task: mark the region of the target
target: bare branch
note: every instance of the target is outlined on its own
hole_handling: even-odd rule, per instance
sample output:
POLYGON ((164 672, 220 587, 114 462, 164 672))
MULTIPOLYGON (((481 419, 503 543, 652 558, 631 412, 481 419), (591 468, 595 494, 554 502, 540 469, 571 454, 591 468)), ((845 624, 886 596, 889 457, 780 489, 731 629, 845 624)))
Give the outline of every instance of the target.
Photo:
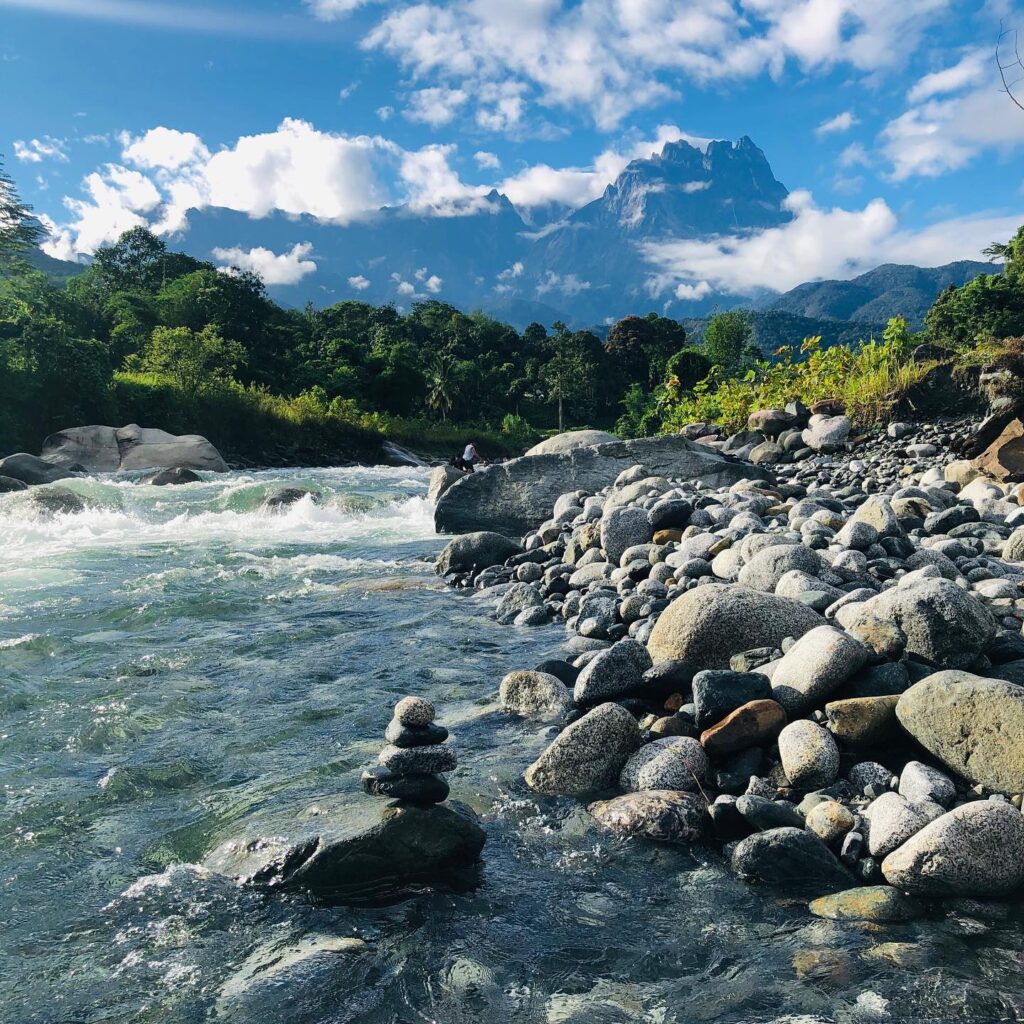
POLYGON ((1024 77, 1024 60, 1021 56, 1019 44, 1019 35, 1017 30, 1004 29, 1000 21, 1000 32, 996 42, 995 53, 996 62, 1000 76, 1003 90, 1017 107, 1024 111, 1024 102, 1014 93, 1013 89, 1024 77), (1013 58, 1004 63, 1001 53, 1004 41, 1011 34, 1013 38, 1012 48, 1013 58), (1012 82, 1007 80, 1007 72, 1018 67, 1023 74, 1014 78, 1012 82))

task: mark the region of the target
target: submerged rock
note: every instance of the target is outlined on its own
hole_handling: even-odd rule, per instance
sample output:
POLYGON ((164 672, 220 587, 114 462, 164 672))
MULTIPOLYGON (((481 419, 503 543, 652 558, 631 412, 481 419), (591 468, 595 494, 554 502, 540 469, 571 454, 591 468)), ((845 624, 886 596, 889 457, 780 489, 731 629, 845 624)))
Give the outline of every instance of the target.
POLYGON ((768 885, 794 891, 832 892, 850 888, 853 879, 820 838, 808 831, 793 827, 782 827, 754 834, 740 841, 733 850, 731 860, 732 869, 743 878, 768 885))
POLYGON ((508 558, 521 551, 520 546, 502 534, 485 531, 480 531, 456 537, 444 548, 436 564, 436 573, 440 575, 477 570, 502 563, 508 558))
POLYGON ((623 836, 638 836, 664 842, 691 843, 700 841, 704 834, 707 817, 705 801, 699 795, 672 790, 650 789, 626 794, 612 799, 591 804, 588 810, 601 825, 623 836))
POLYGON ((166 469, 162 469, 144 478, 143 482, 155 486, 171 486, 191 483, 202 482, 202 478, 190 468, 179 466, 175 466, 166 469))
POLYGON ((574 705, 569 691, 563 681, 547 672, 537 671, 513 671, 502 679, 499 689, 499 697, 503 709, 512 713, 525 716, 557 716, 567 713, 574 705))
POLYGON ((889 886, 864 886, 850 889, 818 898, 810 903, 809 910, 814 916, 836 920, 861 920, 887 923, 909 921, 921 916, 925 909, 918 901, 889 886))

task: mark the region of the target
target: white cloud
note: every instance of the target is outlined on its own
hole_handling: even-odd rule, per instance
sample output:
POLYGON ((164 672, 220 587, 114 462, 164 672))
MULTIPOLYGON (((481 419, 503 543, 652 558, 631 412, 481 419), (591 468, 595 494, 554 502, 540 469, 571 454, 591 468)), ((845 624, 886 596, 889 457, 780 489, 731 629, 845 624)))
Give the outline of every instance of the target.
POLYGON ((306 4, 317 18, 327 21, 340 19, 346 17, 359 8, 382 0, 305 0, 306 4))
POLYGON ((536 286, 536 294, 540 296, 552 291, 556 291, 570 297, 590 288, 590 282, 580 279, 574 274, 560 275, 554 271, 548 270, 536 286))
POLYGON ((15 157, 22 162, 39 163, 47 159, 51 159, 61 162, 67 162, 69 158, 66 151, 66 140, 55 138, 46 134, 42 139, 34 138, 28 141, 20 140, 14 140, 13 145, 15 157))
POLYGON ((213 257, 223 265, 218 269, 230 273, 233 268, 257 272, 267 285, 293 285, 309 274, 316 271, 318 264, 307 258, 312 251, 312 242, 297 243, 287 252, 279 255, 266 248, 258 247, 247 250, 239 248, 214 248, 213 257))
POLYGON ((501 166, 501 162, 497 155, 491 152, 485 151, 477 151, 474 155, 474 160, 481 169, 499 169, 501 166))
POLYGON ((823 135, 833 133, 841 133, 846 131, 859 122, 855 115, 850 111, 844 111, 832 118, 824 121, 816 128, 816 134, 823 135))
POLYGON ((357 275, 346 278, 350 287, 357 291, 363 291, 370 287, 371 281, 363 275, 357 275))
POLYGON ((497 275, 498 281, 508 281, 516 279, 522 275, 524 268, 524 264, 520 261, 516 261, 509 267, 501 271, 497 275))
POLYGON ((359 88, 360 82, 356 80, 339 89, 339 100, 345 100, 351 97, 357 90, 359 88))
POLYGON ((677 299, 685 301, 698 301, 708 296, 713 290, 710 284, 706 280, 702 280, 694 284, 689 284, 681 283, 676 286, 674 294, 677 299))
POLYGON ((1011 237, 1023 215, 1008 217, 983 216, 945 220, 919 230, 901 229, 894 213, 882 199, 874 199, 861 210, 820 209, 807 191, 795 191, 786 200, 794 219, 781 226, 742 236, 699 240, 685 239, 642 245, 641 252, 656 270, 649 282, 654 295, 671 289, 681 297, 692 298, 705 282, 714 290, 745 294, 762 288, 783 291, 809 280, 852 277, 887 261, 935 267, 958 259, 973 258, 994 238, 1011 237))
POLYGON ((448 161, 457 149, 454 145, 431 144, 416 151, 402 152, 400 159, 400 174, 407 190, 407 198, 413 210, 440 216, 458 216, 490 209, 491 204, 485 198, 490 190, 488 186, 470 186, 463 183, 448 161))
POLYGON ((866 166, 870 166, 872 162, 871 158, 864 146, 860 143, 850 143, 840 154, 838 160, 841 167, 866 166))
POLYGON ((693 181, 683 184, 683 192, 687 194, 692 194, 710 188, 711 182, 709 181, 693 181))
POLYGON ((967 86, 979 84, 992 69, 992 53, 987 50, 976 49, 967 53, 956 65, 924 76, 909 90, 907 98, 912 103, 917 103, 931 98, 935 96, 959 91, 967 86))
POLYGON ((135 138, 126 134, 121 140, 123 147, 122 158, 142 169, 157 169, 176 170, 188 164, 192 164, 209 158, 210 153, 197 134, 161 127, 154 128, 135 138))
POLYGON ((478 108, 477 123, 488 130, 505 131, 521 122, 527 97, 546 107, 585 109, 600 129, 613 129, 634 111, 675 96, 681 83, 753 78, 765 72, 777 76, 791 63, 807 73, 825 72, 841 64, 862 72, 876 72, 899 66, 916 47, 935 19, 946 13, 949 0, 775 0, 707 0, 685 4, 672 0, 589 0, 566 4, 553 0, 529 0, 513 5, 497 0, 452 0, 446 3, 422 0, 390 8, 363 41, 364 47, 389 53, 415 78, 465 90, 478 108), (506 102, 492 98, 499 91, 506 102))
POLYGON ((410 94, 408 104, 403 112, 404 116, 410 121, 429 124, 434 127, 446 124, 453 120, 461 106, 465 104, 469 97, 464 90, 439 87, 432 87, 418 90, 410 94))
POLYGON ((394 107, 389 105, 385 105, 376 109, 375 112, 380 120, 386 122, 394 115, 394 107))

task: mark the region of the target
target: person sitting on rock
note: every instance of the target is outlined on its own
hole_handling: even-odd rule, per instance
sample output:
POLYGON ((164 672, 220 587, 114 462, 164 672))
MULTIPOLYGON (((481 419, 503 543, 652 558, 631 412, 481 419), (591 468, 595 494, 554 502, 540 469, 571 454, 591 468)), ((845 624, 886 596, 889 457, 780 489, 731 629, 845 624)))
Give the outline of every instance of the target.
POLYGON ((482 460, 475 448, 474 443, 470 442, 466 446, 462 456, 458 456, 452 461, 452 465, 464 472, 470 473, 474 472, 474 465, 482 460))

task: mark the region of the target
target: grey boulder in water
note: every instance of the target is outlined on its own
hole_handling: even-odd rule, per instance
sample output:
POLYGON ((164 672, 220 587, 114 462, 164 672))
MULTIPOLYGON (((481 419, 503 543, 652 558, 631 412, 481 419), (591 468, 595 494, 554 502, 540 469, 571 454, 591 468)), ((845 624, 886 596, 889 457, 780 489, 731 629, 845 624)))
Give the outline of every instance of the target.
MULTIPOLYGON (((18 453, 0 459, 0 477, 15 480, 27 485, 45 484, 72 477, 75 473, 67 468, 55 465, 39 457, 26 453, 18 453)), ((14 488, 6 487, 3 490, 9 490, 14 488)))
POLYGON ((119 428, 98 425, 69 428, 51 435, 43 442, 42 458, 55 466, 79 464, 89 473, 181 467, 186 469, 226 472, 228 468, 221 455, 209 440, 199 435, 173 435, 162 430, 132 424, 119 428))

